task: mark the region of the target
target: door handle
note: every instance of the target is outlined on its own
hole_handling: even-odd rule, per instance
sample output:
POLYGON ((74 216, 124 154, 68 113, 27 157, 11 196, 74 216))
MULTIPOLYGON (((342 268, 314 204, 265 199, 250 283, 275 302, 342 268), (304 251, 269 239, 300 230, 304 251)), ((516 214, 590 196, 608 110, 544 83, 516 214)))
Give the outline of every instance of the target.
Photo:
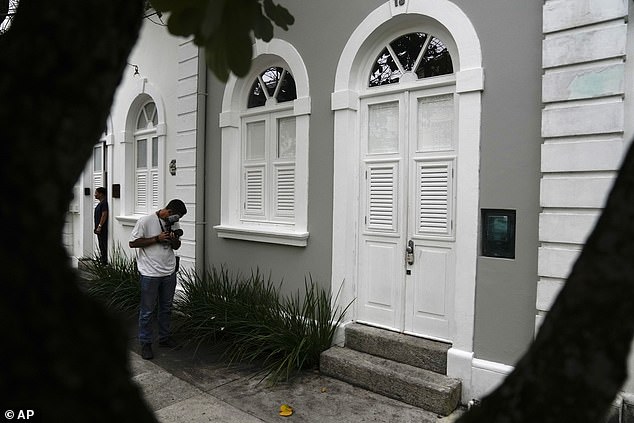
POLYGON ((409 240, 406 249, 406 261, 408 265, 413 265, 415 260, 414 257, 414 244, 413 240, 409 240))

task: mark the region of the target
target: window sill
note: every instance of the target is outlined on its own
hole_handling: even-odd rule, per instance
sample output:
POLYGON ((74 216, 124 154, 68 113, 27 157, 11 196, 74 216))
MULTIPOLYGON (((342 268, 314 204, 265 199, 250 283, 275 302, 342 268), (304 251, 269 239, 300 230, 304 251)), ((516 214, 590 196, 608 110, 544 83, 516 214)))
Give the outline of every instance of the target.
POLYGON ((304 247, 307 245, 307 240, 309 236, 309 232, 303 232, 288 230, 263 229, 259 228, 236 226, 218 225, 213 227, 217 232, 219 238, 234 239, 258 242, 269 243, 293 246, 304 247))
POLYGON ((134 227, 139 218, 143 216, 141 215, 130 215, 128 216, 115 216, 115 219, 124 226, 127 226, 134 227))

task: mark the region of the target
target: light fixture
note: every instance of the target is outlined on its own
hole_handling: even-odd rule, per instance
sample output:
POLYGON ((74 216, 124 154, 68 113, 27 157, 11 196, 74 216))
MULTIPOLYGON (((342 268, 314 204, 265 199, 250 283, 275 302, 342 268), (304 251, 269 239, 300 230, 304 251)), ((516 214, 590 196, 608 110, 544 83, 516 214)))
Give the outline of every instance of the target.
POLYGON ((138 65, 129 63, 126 64, 134 68, 134 72, 133 76, 137 76, 140 75, 139 70, 139 69, 138 65))

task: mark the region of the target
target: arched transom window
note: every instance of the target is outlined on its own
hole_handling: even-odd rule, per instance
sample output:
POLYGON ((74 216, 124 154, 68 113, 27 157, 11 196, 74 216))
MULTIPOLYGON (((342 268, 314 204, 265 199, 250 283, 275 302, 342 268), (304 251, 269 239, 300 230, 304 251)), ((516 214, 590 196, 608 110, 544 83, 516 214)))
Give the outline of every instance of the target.
POLYGON ((451 57, 447 48, 441 40, 429 34, 421 32, 415 32, 403 35, 390 42, 380 53, 374 62, 369 76, 368 87, 375 87, 395 83, 403 80, 409 81, 453 73, 453 66, 451 57))
POLYGON ((271 99, 275 99, 279 103, 291 101, 297 98, 295 82, 290 72, 281 67, 270 67, 262 72, 253 83, 249 95, 247 108, 263 106, 271 99))

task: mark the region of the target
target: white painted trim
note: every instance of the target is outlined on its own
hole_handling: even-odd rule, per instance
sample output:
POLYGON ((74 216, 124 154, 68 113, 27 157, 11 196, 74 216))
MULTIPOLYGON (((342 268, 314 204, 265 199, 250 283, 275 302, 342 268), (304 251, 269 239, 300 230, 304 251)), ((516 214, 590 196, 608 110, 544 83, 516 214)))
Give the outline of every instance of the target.
MULTIPOLYGON (((436 0, 432 2, 421 0, 409 0, 405 14, 412 15, 421 15, 429 17, 436 21, 446 28, 453 38, 458 49, 459 71, 470 69, 481 69, 482 55, 479 39, 472 24, 464 12, 456 5, 447 0, 436 0)), ((334 93, 349 90, 349 80, 357 61, 361 59, 358 54, 360 49, 375 30, 392 19, 391 3, 387 2, 370 13, 366 18, 355 30, 348 41, 340 57, 335 77, 334 93)))
POLYGON ((456 92, 460 94, 461 93, 465 93, 473 91, 482 91, 484 88, 484 72, 482 68, 477 68, 471 69, 464 70, 457 72, 456 77, 456 92))
POLYGON ((221 153, 222 157, 221 180, 221 224, 215 227, 219 237, 300 246, 306 246, 308 235, 308 177, 309 127, 311 108, 311 102, 307 69, 298 51, 288 42, 278 39, 274 39, 267 43, 260 40, 256 40, 251 74, 239 79, 231 75, 225 86, 219 122, 221 129, 221 153), (241 167, 241 115, 246 109, 246 102, 253 78, 265 67, 279 64, 280 60, 284 61, 292 74, 296 84, 297 98, 292 104, 292 114, 296 119, 295 199, 296 197, 294 222, 289 229, 272 224, 255 227, 241 221, 240 205, 241 167))
POLYGON ((274 230, 266 229, 252 228, 244 226, 236 226, 219 225, 214 226, 219 238, 235 239, 278 244, 294 246, 306 246, 309 233, 283 230, 279 229, 274 230))
POLYGON ((471 394, 469 399, 474 398, 481 398, 487 395, 497 388, 514 369, 514 367, 491 361, 474 358, 472 362, 472 373, 471 394))
MULTIPOLYGON (((349 141, 358 139, 358 99, 366 80, 367 64, 387 30, 400 31, 421 25, 429 25, 452 40, 446 40, 452 54, 456 76, 458 123, 457 212, 455 311, 454 326, 451 330, 454 353, 452 365, 448 367, 448 375, 470 380, 467 362, 473 350, 475 307, 475 287, 479 210, 479 162, 481 103, 481 90, 485 88, 480 43, 474 28, 469 19, 459 7, 447 0, 426 1, 422 0, 408 0, 405 12, 402 7, 394 9, 391 2, 387 2, 377 8, 355 29, 343 50, 337 67, 331 107, 334 112, 334 159, 332 287, 333 293, 344 281, 338 304, 347 304, 356 298, 357 276, 356 272, 359 184, 359 166, 350 166, 359 160, 359 144, 349 141), (390 20, 396 10, 400 16, 397 22, 390 20)), ((350 320, 356 319, 356 306, 350 310, 350 320)))
POLYGON ((141 216, 142 215, 138 215, 126 216, 123 215, 119 216, 115 216, 115 219, 123 226, 135 227, 136 223, 141 216))
POLYGON ((480 399, 487 395, 500 385, 505 378, 514 370, 514 367, 504 364, 475 358, 473 352, 464 351, 454 348, 450 348, 447 357, 447 373, 452 377, 462 380, 461 403, 466 404, 472 399, 480 399))
POLYGON ((452 377, 460 379, 462 383, 461 396, 461 403, 465 404, 474 397, 471 387, 472 379, 472 364, 474 356, 474 353, 469 351, 465 351, 455 348, 449 348, 447 355, 447 374, 452 377))
POLYGON ((121 196, 122 204, 122 211, 125 213, 134 213, 134 184, 135 172, 133 160, 134 156, 134 134, 136 130, 136 121, 141 106, 148 100, 152 100, 156 106, 158 123, 155 127, 156 129, 155 134, 158 138, 158 146, 159 152, 158 163, 159 185, 159 204, 162 206, 165 202, 166 145, 167 139, 166 110, 164 101, 164 97, 159 89, 144 77, 135 80, 135 88, 132 92, 134 97, 129 100, 130 105, 126 116, 125 129, 120 141, 123 146, 125 162, 124 169, 124 176, 123 180, 128 189, 124 186, 120 187, 125 194, 121 196))

